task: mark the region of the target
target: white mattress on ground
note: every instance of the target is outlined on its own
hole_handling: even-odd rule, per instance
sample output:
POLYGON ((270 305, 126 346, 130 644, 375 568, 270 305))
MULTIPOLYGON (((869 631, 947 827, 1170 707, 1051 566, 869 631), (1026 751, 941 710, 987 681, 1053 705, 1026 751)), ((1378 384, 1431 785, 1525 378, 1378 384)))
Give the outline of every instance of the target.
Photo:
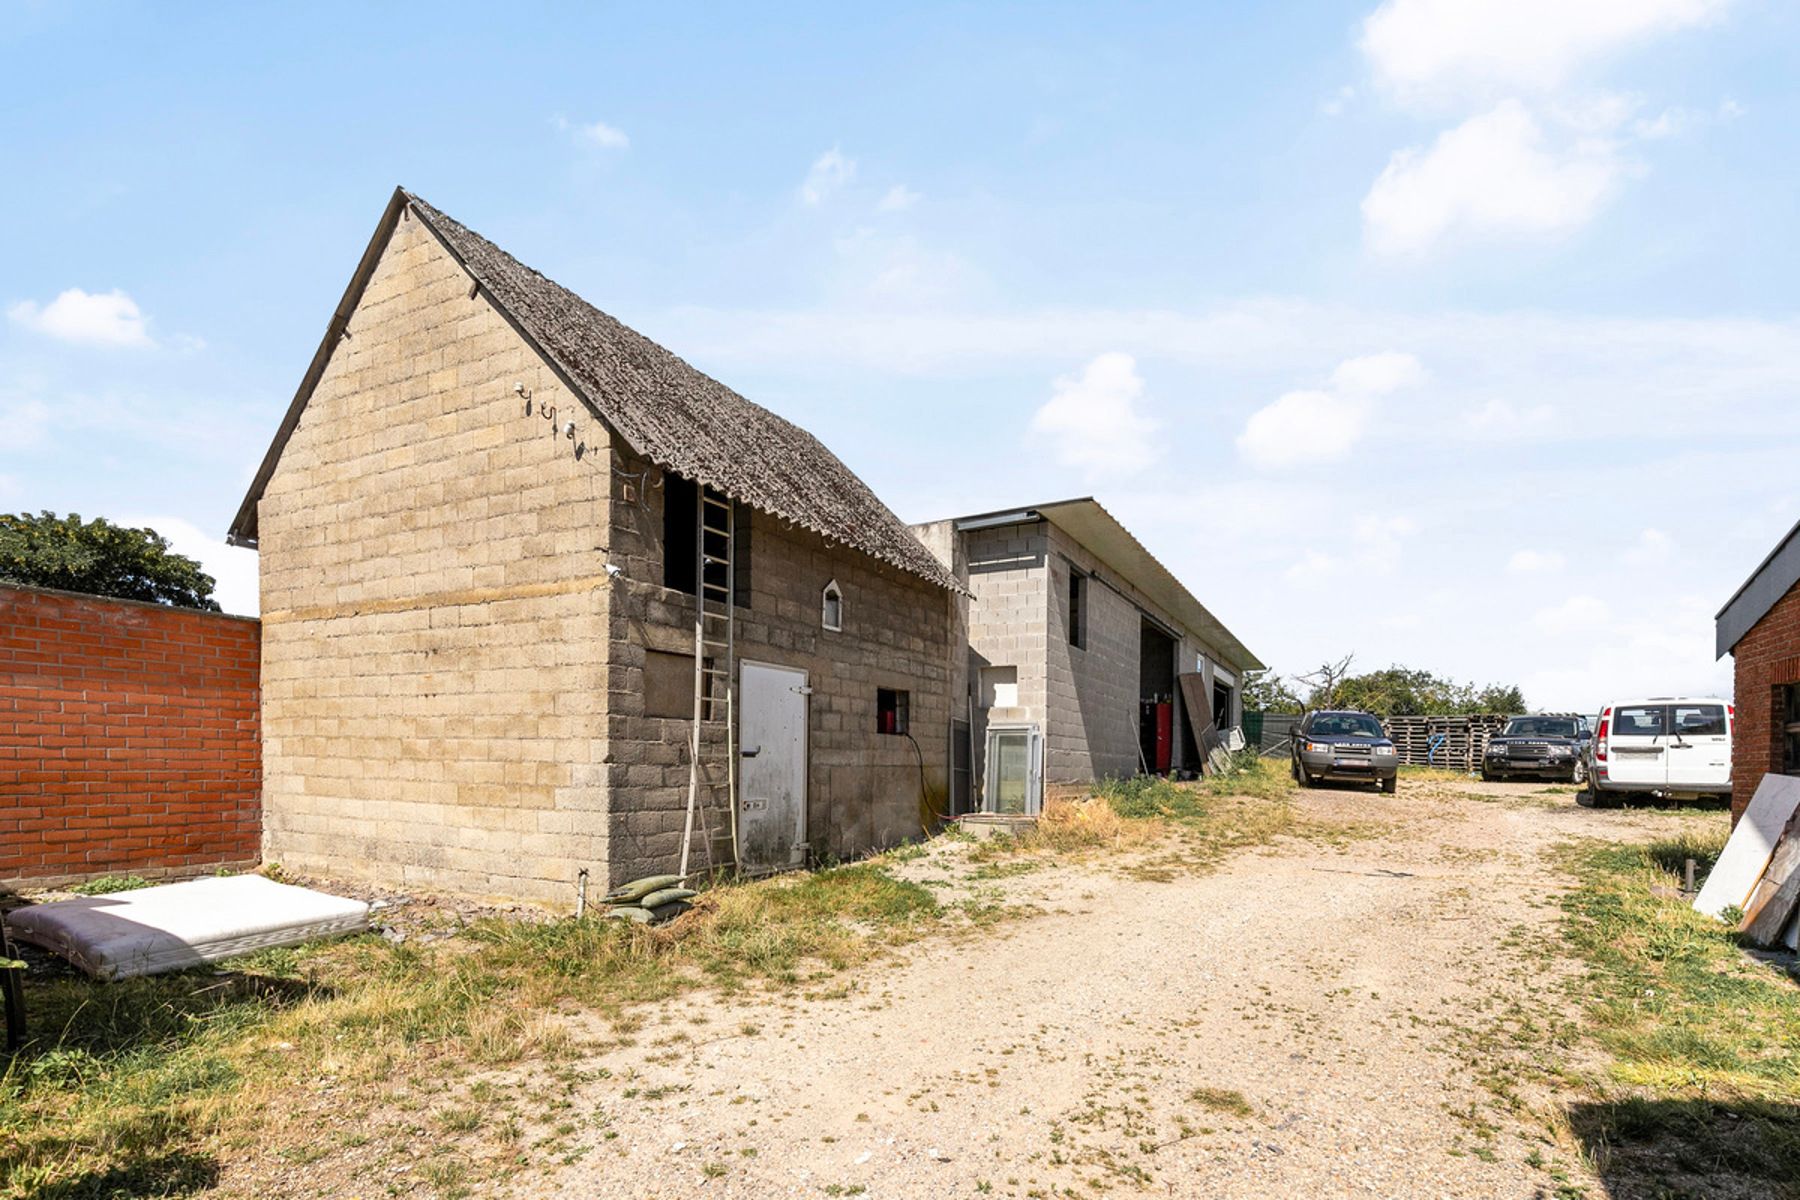
POLYGON ((210 878, 28 906, 7 914, 6 923, 15 938, 49 949, 96 978, 113 979, 178 970, 260 950, 362 931, 368 927, 369 904, 277 882, 255 874, 210 878))

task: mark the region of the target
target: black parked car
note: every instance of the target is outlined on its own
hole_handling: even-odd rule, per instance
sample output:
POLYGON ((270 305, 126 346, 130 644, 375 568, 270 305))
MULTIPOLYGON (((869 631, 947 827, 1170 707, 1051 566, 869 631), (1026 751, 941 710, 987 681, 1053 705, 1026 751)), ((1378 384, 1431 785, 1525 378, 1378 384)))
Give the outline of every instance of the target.
POLYGON ((1481 778, 1490 781, 1524 777, 1581 783, 1586 777, 1586 752, 1590 731, 1585 716, 1527 716, 1512 718, 1500 733, 1489 740, 1482 762, 1481 778))
POLYGON ((1379 790, 1390 793, 1396 791, 1399 760, 1395 744, 1388 738, 1378 718, 1362 711, 1319 710, 1307 713, 1293 732, 1292 770, 1294 779, 1306 787, 1325 780, 1350 780, 1375 784, 1379 790))

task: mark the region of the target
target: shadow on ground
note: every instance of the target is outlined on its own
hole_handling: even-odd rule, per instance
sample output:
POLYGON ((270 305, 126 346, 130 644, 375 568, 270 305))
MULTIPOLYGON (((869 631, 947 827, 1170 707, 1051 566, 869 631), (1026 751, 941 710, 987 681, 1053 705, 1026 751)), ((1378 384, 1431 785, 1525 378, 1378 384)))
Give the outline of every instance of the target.
POLYGON ((218 1163, 209 1156, 180 1152, 141 1158, 101 1171, 87 1173, 38 1188, 30 1193, 30 1200, 143 1200, 189 1196, 217 1185, 220 1175, 218 1163))
POLYGON ((1756 1197, 1760 1200, 1800 1200, 1800 1105, 1737 1101, 1630 1099, 1571 1105, 1569 1112, 1571 1126, 1590 1156, 1611 1200, 1724 1200, 1731 1197, 1756 1197))

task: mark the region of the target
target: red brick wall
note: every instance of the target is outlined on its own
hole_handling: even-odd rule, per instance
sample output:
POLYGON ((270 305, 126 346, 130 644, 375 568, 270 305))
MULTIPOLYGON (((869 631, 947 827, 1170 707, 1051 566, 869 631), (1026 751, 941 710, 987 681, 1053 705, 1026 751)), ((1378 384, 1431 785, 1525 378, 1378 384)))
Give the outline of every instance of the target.
POLYGON ((1747 633, 1734 649, 1736 722, 1733 745, 1733 819, 1745 809, 1764 773, 1782 771, 1783 763, 1780 717, 1772 701, 1778 685, 1800 683, 1800 584, 1796 585, 1747 633))
POLYGON ((257 862, 260 842, 259 623, 251 619, 0 584, 0 881, 42 883, 111 873, 176 874, 257 862))

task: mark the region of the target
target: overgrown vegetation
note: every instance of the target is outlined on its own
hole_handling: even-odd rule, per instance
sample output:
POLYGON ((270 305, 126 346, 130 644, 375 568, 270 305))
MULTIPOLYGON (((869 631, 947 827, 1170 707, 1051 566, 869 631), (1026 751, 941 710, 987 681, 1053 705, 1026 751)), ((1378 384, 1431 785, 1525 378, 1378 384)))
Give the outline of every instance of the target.
MULTIPOLYGON (((29 987, 33 1040, 0 1071, 0 1195, 41 1198, 181 1195, 212 1183, 227 1147, 253 1145, 280 1154, 319 1154, 316 1119, 384 1102, 390 1112, 406 1109, 395 1097, 411 1086, 435 1096, 455 1074, 571 1052, 570 1026, 559 1014, 581 1008, 623 1019, 627 1006, 666 999, 701 983, 729 990, 795 985, 866 960, 927 930, 941 913, 931 893, 866 863, 786 879, 713 890, 682 920, 658 930, 601 919, 532 922, 489 918, 430 946, 373 937, 240 959, 227 974, 198 971, 100 986, 69 975, 29 987)), ((464 1176, 439 1161, 444 1194, 457 1194, 464 1176)), ((439 1120, 443 1138, 469 1133, 467 1121, 439 1120)))
POLYGON ((1583 885, 1564 900, 1567 938, 1589 966, 1581 988, 1587 1030, 1610 1057, 1609 1080, 1597 1098, 1571 1107, 1571 1122, 1615 1193, 1674 1197, 1733 1194, 1800 1196, 1800 990, 1785 969, 1744 955, 1730 926, 1694 912, 1677 891, 1687 858, 1709 871, 1727 836, 1723 829, 1631 847, 1591 847, 1569 852, 1583 885))

